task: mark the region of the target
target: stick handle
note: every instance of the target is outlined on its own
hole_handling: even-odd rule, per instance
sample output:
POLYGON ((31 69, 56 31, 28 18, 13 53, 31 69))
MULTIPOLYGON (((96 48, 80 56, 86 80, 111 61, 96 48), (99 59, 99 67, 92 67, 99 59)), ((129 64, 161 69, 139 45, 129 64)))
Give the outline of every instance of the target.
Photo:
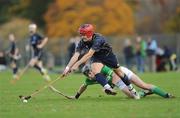
POLYGON ((56 79, 47 84, 41 88, 37 90, 33 93, 30 95, 32 97, 39 93, 40 92, 48 87, 52 84, 56 82, 58 80, 63 78, 64 77, 66 76, 62 75, 60 76, 56 79))
POLYGON ((26 66, 20 73, 16 79, 19 80, 22 76, 27 70, 29 68, 29 64, 27 65, 26 66))

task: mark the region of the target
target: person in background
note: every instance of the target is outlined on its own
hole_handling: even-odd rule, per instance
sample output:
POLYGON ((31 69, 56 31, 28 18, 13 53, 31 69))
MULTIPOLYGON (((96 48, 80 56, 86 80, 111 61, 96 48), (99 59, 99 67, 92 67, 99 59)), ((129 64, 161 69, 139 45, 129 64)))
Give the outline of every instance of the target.
POLYGON ((125 59, 125 63, 128 68, 131 69, 132 69, 134 57, 134 48, 133 47, 130 39, 126 39, 125 42, 125 46, 123 50, 124 55, 125 59))
POLYGON ((156 51, 158 47, 156 40, 151 38, 152 37, 148 37, 147 53, 148 58, 147 59, 149 70, 151 72, 156 72, 156 51))
POLYGON ((13 79, 16 79, 18 76, 17 72, 18 74, 18 64, 17 63, 18 61, 21 57, 21 55, 17 46, 16 42, 15 35, 11 33, 12 34, 9 34, 10 48, 7 53, 8 53, 8 55, 10 59, 10 65, 12 69, 13 73, 13 79))
POLYGON ((7 63, 4 52, 2 51, 0 51, 0 72, 6 69, 7 63))
POLYGON ((145 66, 144 68, 145 63, 146 53, 147 44, 146 41, 142 40, 142 39, 139 35, 136 39, 136 58, 137 68, 138 72, 143 73, 145 70, 145 66))
POLYGON ((170 68, 168 68, 172 71, 179 69, 177 67, 177 55, 170 50, 168 46, 165 46, 163 47, 164 51, 164 56, 169 64, 170 68))

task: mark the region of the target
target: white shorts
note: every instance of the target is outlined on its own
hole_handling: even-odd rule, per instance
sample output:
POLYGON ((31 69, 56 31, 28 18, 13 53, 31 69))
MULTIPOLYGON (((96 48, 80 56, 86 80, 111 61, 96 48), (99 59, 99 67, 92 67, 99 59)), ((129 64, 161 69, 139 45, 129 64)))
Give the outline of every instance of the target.
POLYGON ((125 67, 122 66, 120 67, 122 71, 126 74, 129 80, 131 79, 131 78, 134 73, 132 71, 125 67))

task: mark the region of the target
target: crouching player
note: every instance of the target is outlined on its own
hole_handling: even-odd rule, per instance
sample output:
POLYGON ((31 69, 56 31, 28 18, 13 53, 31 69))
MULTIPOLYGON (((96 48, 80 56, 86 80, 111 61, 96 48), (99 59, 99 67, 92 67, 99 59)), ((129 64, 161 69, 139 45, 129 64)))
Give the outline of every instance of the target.
MULTIPOLYGON (((139 93, 141 97, 145 97, 147 95, 153 94, 153 93, 163 97, 166 98, 170 98, 175 97, 170 94, 162 90, 158 87, 154 85, 146 83, 143 81, 135 74, 130 70, 126 68, 121 66, 122 71, 127 75, 130 81, 138 87, 144 89, 144 90, 148 90, 148 92, 142 91, 139 93)), ((127 96, 132 98, 139 99, 139 98, 133 96, 132 94, 127 87, 123 82, 123 81, 119 79, 117 75, 114 73, 112 69, 106 66, 103 66, 101 73, 102 73, 107 76, 108 82, 109 84, 114 87, 115 86, 121 89, 123 93, 127 95, 127 96)), ((84 75, 88 76, 87 77, 84 83, 84 84, 81 85, 78 91, 75 96, 69 96, 70 99, 78 99, 83 92, 85 91, 89 84, 90 85, 97 84, 97 82, 93 79, 91 78, 94 78, 94 74, 92 72, 89 67, 85 67, 83 71, 84 75)))

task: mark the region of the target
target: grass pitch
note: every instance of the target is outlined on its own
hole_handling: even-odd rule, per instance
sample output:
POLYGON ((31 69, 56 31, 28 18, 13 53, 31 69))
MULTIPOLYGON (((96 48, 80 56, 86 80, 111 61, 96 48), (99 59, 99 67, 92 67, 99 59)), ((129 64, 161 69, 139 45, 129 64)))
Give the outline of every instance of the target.
MULTIPOLYGON (((150 96, 137 100, 130 99, 128 98, 120 92, 115 96, 108 96, 103 93, 100 85, 89 86, 86 92, 81 96, 79 100, 69 100, 59 95, 54 93, 47 89, 43 91, 33 98, 28 101, 28 103, 22 103, 17 96, 22 95, 29 95, 37 89, 46 84, 38 72, 33 70, 29 70, 31 71, 26 72, 20 80, 15 84, 10 84, 10 80, 12 76, 10 71, 0 73, 0 118, 61 118, 110 118, 139 118, 143 117, 158 118, 180 118, 180 91, 180 73, 177 72, 161 73, 154 74, 150 73, 139 75, 144 81, 149 82, 160 87, 176 96, 176 98, 172 99, 165 99, 159 96, 155 95, 150 96)), ((84 76, 79 74, 74 74, 67 77, 63 80, 60 80, 53 84, 57 89, 64 93, 68 95, 75 95, 76 91, 79 87, 84 81, 84 76)), ((49 74, 54 80, 58 75, 56 74, 49 74)))

